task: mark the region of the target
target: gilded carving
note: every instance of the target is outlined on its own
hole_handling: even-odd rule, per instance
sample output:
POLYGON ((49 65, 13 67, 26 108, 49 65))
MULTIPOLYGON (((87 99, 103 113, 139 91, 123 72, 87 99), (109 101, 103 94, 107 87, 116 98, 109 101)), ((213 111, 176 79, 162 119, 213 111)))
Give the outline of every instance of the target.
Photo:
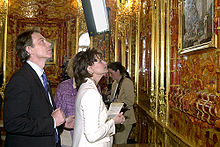
MULTIPOLYGON (((65 0, 55 0, 57 1, 51 0, 46 1, 38 0, 27 0, 29 1, 23 0, 18 2, 17 0, 11 0, 9 10, 10 8, 10 13, 14 13, 20 15, 20 17, 29 18, 43 17, 50 18, 63 18, 67 15, 74 15, 76 11, 76 6, 73 2, 65 0), (61 12, 66 12, 64 13, 59 13, 61 12), (64 10, 66 11, 63 11, 64 10)), ((76 4, 76 0, 74 0, 75 2, 76 4)))

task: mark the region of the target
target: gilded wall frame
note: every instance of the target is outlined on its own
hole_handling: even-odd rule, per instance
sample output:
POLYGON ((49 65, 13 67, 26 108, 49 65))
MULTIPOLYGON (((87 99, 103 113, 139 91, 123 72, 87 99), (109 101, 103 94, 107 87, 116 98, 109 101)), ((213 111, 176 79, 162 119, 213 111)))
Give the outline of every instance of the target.
POLYGON ((213 20, 214 16, 214 0, 179 0, 179 8, 178 12, 179 16, 179 31, 178 35, 179 40, 178 41, 178 45, 180 53, 185 53, 211 48, 216 48, 217 46, 217 36, 214 31, 214 24, 213 20))
POLYGON ((47 40, 51 43, 52 53, 52 57, 47 60, 46 64, 49 65, 56 64, 56 58, 57 44, 56 46, 57 41, 55 40, 47 40))

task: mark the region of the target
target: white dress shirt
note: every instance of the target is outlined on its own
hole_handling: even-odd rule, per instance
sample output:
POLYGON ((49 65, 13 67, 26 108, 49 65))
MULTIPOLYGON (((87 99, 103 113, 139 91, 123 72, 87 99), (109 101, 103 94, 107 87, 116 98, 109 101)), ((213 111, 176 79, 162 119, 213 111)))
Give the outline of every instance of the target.
MULTIPOLYGON (((42 75, 44 71, 44 70, 40 68, 37 64, 34 63, 29 60, 25 61, 32 67, 37 74, 39 78, 40 79, 43 86, 44 86, 43 81, 42 75)), ((50 94, 49 93, 48 91, 49 100, 51 105, 53 106, 50 94)), ((54 119, 54 128, 56 128, 56 123, 54 119)), ((57 128, 56 131, 57 133, 57 128)))

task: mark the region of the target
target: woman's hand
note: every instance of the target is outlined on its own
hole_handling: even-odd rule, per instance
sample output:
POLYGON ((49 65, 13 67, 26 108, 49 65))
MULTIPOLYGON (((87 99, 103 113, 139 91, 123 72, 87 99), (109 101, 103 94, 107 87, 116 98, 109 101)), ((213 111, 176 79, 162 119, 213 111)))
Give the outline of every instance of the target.
POLYGON ((73 115, 71 115, 65 119, 66 123, 65 121, 64 127, 68 129, 73 129, 74 127, 74 122, 75 116, 73 115))
POLYGON ((113 118, 115 124, 123 124, 125 121, 125 117, 123 116, 123 112, 122 112, 118 114, 113 118))

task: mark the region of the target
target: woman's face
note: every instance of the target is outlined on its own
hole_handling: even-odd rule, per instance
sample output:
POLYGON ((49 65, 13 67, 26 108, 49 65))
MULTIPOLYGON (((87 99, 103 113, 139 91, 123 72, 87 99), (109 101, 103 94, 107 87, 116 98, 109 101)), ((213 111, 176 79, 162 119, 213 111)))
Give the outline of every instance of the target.
POLYGON ((94 63, 89 70, 90 70, 90 74, 91 72, 93 76, 102 76, 106 74, 108 72, 107 67, 107 63, 100 58, 99 56, 95 56, 96 61, 94 63))
POLYGON ((119 70, 115 71, 110 68, 108 69, 110 77, 114 80, 115 80, 119 81, 121 76, 120 75, 120 71, 119 70))

